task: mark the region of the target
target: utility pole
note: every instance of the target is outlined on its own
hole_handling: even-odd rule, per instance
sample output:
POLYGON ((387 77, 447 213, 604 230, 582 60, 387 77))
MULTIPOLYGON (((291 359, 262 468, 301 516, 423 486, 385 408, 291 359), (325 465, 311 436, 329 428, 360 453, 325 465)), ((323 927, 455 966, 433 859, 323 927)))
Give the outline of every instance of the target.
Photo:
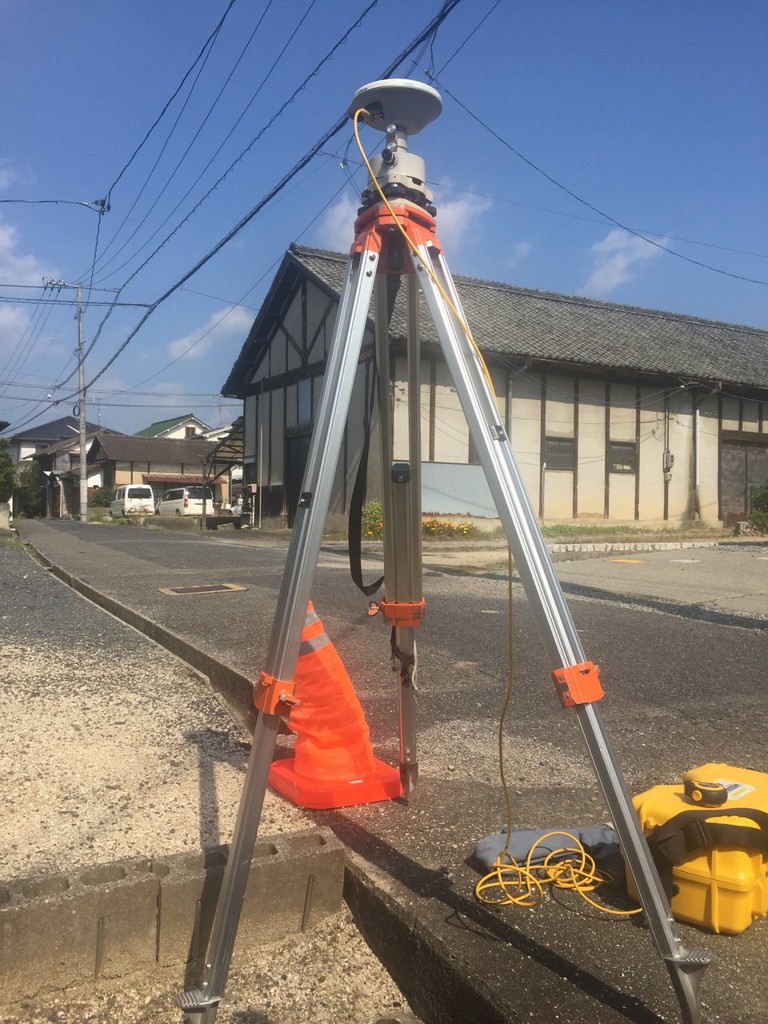
POLYGON ((87 521, 87 477, 86 454, 86 421, 84 357, 83 340, 83 319, 82 286, 79 282, 76 286, 77 290, 78 351, 79 383, 79 399, 78 403, 79 421, 80 454, 79 465, 79 517, 81 521, 87 521))
POLYGON ((79 468, 79 519, 87 522, 87 478, 86 455, 86 397, 85 384, 83 324, 84 310, 82 296, 82 284, 68 285, 62 280, 56 279, 43 278, 45 287, 56 288, 60 291, 64 288, 75 288, 77 295, 77 311, 76 316, 78 327, 77 355, 79 380, 78 395, 79 445, 80 449, 79 468))

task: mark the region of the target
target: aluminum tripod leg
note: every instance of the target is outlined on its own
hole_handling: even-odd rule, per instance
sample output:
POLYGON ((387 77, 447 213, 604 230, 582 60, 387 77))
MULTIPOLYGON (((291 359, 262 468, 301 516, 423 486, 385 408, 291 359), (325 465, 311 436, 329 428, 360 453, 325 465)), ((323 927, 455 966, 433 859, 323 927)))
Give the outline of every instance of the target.
MULTIPOLYGON (((459 320, 441 292, 440 287, 463 318, 460 301, 443 256, 436 247, 424 242, 417 247, 422 262, 432 270, 436 280, 412 257, 444 354, 522 581, 554 670, 583 664, 586 659, 519 472, 490 387, 476 353, 459 320)), ((575 704, 576 714, 641 901, 656 946, 669 970, 686 1024, 699 1024, 701 1011, 698 988, 701 975, 711 958, 707 950, 685 948, 678 934, 664 892, 610 742, 594 702, 575 704)))
POLYGON ((213 925, 202 989, 184 993, 177 1002, 191 1024, 214 1024, 227 979, 234 946, 278 730, 280 697, 291 694, 302 632, 344 432, 375 279, 378 254, 365 248, 348 265, 329 353, 324 384, 309 451, 300 500, 279 594, 264 672, 260 678, 255 702, 260 709, 232 840, 213 925), (268 705, 273 713, 265 712, 258 689, 267 684, 275 697, 268 705))
MULTIPOLYGON (((379 390, 379 418, 382 460, 382 502, 384 529, 384 572, 386 601, 395 603, 418 603, 422 600, 419 368, 420 364, 418 286, 413 273, 407 276, 408 298, 408 460, 393 460, 393 426, 389 340, 390 295, 389 288, 393 277, 379 276, 376 288, 376 344, 379 390)), ((416 720, 416 646, 414 626, 393 626, 393 669, 398 673, 399 761, 401 782, 406 796, 412 791, 418 779, 416 720)))

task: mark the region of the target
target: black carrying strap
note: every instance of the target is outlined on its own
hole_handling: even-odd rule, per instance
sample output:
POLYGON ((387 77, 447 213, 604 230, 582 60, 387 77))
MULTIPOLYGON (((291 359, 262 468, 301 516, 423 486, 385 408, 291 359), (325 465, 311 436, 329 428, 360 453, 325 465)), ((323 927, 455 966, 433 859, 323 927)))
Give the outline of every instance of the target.
POLYGON ((375 594, 380 588, 384 580, 384 576, 367 585, 363 583, 361 559, 362 512, 367 486, 367 471, 371 432, 371 423, 376 385, 376 367, 374 362, 370 383, 370 393, 368 403, 367 414, 364 418, 364 441, 355 481, 350 501, 348 525, 348 544, 350 572, 355 585, 367 596, 375 594))
POLYGON ((655 829, 646 839, 658 867, 669 867, 684 862, 697 849, 725 846, 735 846, 752 849, 768 853, 768 813, 754 809, 693 810, 682 812, 655 829), (729 823, 717 823, 710 820, 722 817, 737 817, 755 822, 759 827, 729 823))
POLYGON ((697 850, 723 846, 734 846, 768 852, 768 813, 754 809, 746 808, 737 810, 692 810, 682 812, 658 827, 646 838, 667 897, 671 900, 678 890, 673 879, 673 867, 684 862, 697 850), (718 817, 737 817, 754 821, 759 827, 712 822, 708 819, 718 817))

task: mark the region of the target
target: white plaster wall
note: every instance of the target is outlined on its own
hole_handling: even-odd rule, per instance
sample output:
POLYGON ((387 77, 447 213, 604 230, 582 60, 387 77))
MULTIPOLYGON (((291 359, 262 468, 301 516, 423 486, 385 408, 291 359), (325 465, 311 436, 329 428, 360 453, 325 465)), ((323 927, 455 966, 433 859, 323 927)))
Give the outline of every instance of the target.
POLYGON ((510 383, 510 398, 509 433, 511 445, 527 492, 535 510, 538 510, 539 496, 540 462, 540 406, 541 386, 539 378, 520 374, 512 377, 510 383))
POLYGON ((578 455, 578 491, 577 518, 604 519, 604 489, 605 485, 604 464, 605 442, 605 385, 602 381, 580 380, 579 388, 578 455))

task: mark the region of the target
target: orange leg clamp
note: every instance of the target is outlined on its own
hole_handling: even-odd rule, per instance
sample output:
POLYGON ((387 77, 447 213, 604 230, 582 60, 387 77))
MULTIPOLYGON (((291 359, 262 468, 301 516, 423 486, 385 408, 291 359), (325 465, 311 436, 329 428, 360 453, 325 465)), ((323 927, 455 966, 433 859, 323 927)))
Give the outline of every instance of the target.
POLYGON ((558 694, 564 707, 572 707, 577 704, 584 704, 591 703, 600 699, 604 693, 599 677, 599 669, 591 662, 585 662, 578 665, 558 669, 552 673, 558 694))
POLYGON ((262 671, 259 677, 253 700, 255 707, 262 713, 269 714, 288 715, 292 707, 301 703, 294 696, 295 683, 278 679, 262 671))
POLYGON ((422 624, 426 599, 422 598, 420 602, 389 602, 382 600, 380 605, 382 616, 386 624, 393 627, 414 627, 422 624))

